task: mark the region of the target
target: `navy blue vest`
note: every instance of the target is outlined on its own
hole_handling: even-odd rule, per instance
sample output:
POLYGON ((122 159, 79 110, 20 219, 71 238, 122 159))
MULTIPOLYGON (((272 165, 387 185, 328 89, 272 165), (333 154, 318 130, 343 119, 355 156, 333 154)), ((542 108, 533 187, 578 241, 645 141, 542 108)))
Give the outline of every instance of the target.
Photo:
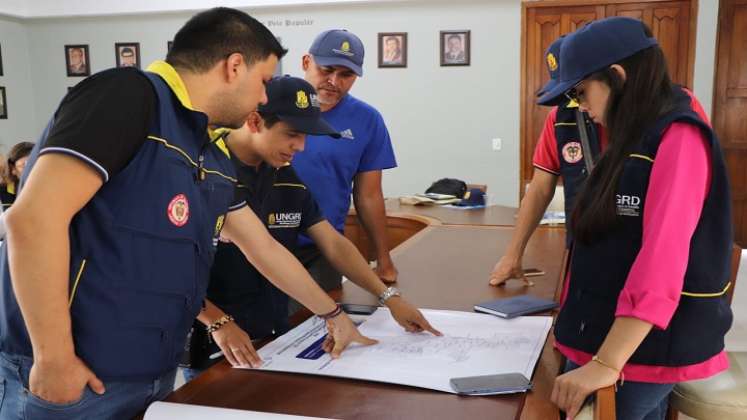
MULTIPOLYGON (((555 133, 558 157, 560 165, 560 174, 562 178, 564 190, 564 200, 566 223, 569 221, 574 208, 575 198, 580 191, 588 175, 585 166, 576 116, 577 107, 559 106, 556 114, 555 133)), ((592 154, 596 158, 600 153, 600 146, 596 126, 588 117, 587 113, 583 114, 592 154)), ((566 244, 569 248, 572 240, 571 232, 566 231, 566 244)))
POLYGON ((630 359, 630 363, 664 366, 683 366, 703 362, 724 349, 724 336, 731 324, 732 314, 724 293, 730 276, 730 254, 733 238, 730 191, 723 156, 714 132, 691 109, 689 96, 679 90, 677 108, 656 122, 628 157, 618 185, 617 198, 618 227, 590 245, 574 242, 571 264, 571 277, 566 302, 557 319, 555 334, 559 343, 593 354, 597 352, 614 322, 618 296, 623 288, 631 267, 641 247, 643 210, 652 166, 664 131, 676 120, 699 126, 711 146, 712 162, 712 180, 697 227, 691 240, 688 265, 685 275, 683 292, 678 306, 666 330, 653 329, 630 359))
MULTIPOLYGON (((176 367, 184 348, 187 334, 203 302, 218 234, 233 196, 234 170, 228 157, 207 136, 207 116, 184 107, 161 77, 153 73, 146 73, 157 94, 158 104, 147 140, 125 168, 108 181, 73 219, 70 228, 70 279, 72 327, 76 353, 102 380, 151 380, 176 367)), ((31 348, 26 329, 11 288, 7 262, 7 252, 3 248, 3 309, 0 313, 1 345, 3 351, 31 356, 31 348)), ((39 144, 46 142, 46 131, 39 144)))

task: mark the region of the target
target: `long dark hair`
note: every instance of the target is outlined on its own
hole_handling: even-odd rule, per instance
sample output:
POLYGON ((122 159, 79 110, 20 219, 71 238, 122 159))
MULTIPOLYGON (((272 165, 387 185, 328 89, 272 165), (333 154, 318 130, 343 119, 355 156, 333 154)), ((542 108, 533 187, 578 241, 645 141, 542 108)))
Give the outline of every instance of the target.
MULTIPOLYGON (((609 67, 590 76, 586 80, 597 80, 609 86, 611 90, 604 117, 609 142, 607 149, 602 155, 577 198, 571 220, 570 227, 575 239, 587 244, 593 242, 605 233, 615 228, 617 224, 615 195, 626 158, 645 133, 659 117, 670 111, 674 106, 674 98, 673 85, 667 70, 666 60, 660 47, 657 45, 641 51, 617 63, 625 69, 626 81, 618 73, 609 67)), ((650 29, 645 27, 646 34, 652 37, 650 29)))

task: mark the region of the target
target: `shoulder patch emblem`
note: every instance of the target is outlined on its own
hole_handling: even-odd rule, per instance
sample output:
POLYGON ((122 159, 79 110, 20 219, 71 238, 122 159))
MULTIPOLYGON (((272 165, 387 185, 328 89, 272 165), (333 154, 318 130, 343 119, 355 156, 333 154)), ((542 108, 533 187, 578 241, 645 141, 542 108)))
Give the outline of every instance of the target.
POLYGON ((567 163, 571 164, 579 162, 583 157, 581 145, 579 142, 569 142, 563 146, 562 151, 563 158, 567 163))
POLYGON ((167 208, 167 215, 171 223, 178 227, 184 226, 189 221, 189 204, 187 198, 184 194, 178 194, 171 200, 167 208))

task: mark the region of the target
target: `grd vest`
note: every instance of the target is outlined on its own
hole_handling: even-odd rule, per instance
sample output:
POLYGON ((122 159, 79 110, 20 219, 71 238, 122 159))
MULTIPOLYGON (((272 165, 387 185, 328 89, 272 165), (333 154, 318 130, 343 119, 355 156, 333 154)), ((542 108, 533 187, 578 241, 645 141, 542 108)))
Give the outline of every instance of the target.
POLYGON ((724 336, 732 323, 732 314, 726 296, 730 273, 730 254, 733 238, 730 191, 724 161, 717 138, 710 128, 691 109, 689 96, 678 89, 677 94, 678 103, 674 110, 657 121, 627 158, 618 186, 617 197, 617 217, 619 224, 603 237, 590 244, 574 243, 571 265, 571 276, 567 299, 558 317, 554 333, 560 343, 592 354, 597 352, 614 322, 618 296, 624 286, 631 267, 640 249, 643 231, 643 214, 651 171, 663 133, 674 122, 683 122, 695 125, 701 129, 711 148, 712 180, 697 227, 691 240, 689 258, 684 280, 683 292, 676 310, 666 331, 653 328, 631 358, 630 363, 663 366, 682 366, 704 362, 724 349, 724 336))

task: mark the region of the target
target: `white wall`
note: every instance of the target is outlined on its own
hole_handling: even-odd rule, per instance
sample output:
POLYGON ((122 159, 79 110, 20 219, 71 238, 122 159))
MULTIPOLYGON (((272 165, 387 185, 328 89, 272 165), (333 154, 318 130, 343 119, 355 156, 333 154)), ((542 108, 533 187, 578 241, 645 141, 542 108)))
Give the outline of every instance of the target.
POLYGON ((20 141, 33 141, 38 127, 33 86, 30 70, 29 46, 26 28, 22 21, 13 18, 0 16, 0 47, 2 54, 3 74, 0 78, 0 86, 6 87, 6 104, 8 112, 8 119, 0 119, 0 153, 7 152, 8 147, 20 141))
MULTIPOLYGON (((317 33, 328 28, 344 27, 359 35, 367 48, 364 77, 357 81, 352 93, 376 106, 383 114, 389 126, 400 167, 385 173, 384 182, 385 194, 390 196, 424 191, 435 179, 445 176, 456 177, 490 186, 489 192, 501 204, 516 205, 518 193, 519 74, 520 4, 514 0, 473 0, 454 5, 445 2, 415 3, 349 4, 344 7, 326 5, 286 8, 260 8, 249 12, 264 22, 281 22, 271 27, 290 51, 283 63, 284 73, 300 75, 300 59, 317 33), (439 33, 441 29, 470 29, 472 33, 472 65, 468 67, 440 67, 438 59, 439 33), (377 35, 379 31, 409 31, 409 69, 377 69, 377 35), (491 152, 492 137, 503 138, 503 151, 491 152), (286 20, 306 20, 312 24, 301 26, 286 26, 286 20)), ((87 18, 32 19, 27 21, 31 49, 32 75, 36 87, 35 102, 39 114, 35 126, 37 132, 41 130, 67 89, 81 79, 66 77, 63 44, 89 44, 92 71, 114 66, 114 42, 140 42, 143 63, 162 58, 166 51, 166 42, 191 14, 184 13, 87 18)))
POLYGON ((187 11, 202 10, 216 6, 235 7, 293 6, 317 4, 336 4, 393 1, 399 0, 155 0, 129 0, 125 1, 117 0, 4 0, 0 7, 0 13, 26 18, 35 17, 90 16, 163 12, 187 11))
POLYGON ((712 109, 716 51, 716 42, 718 26, 718 0, 700 0, 697 23, 697 31, 694 82, 693 90, 696 96, 700 101, 708 115, 711 117, 712 109))
POLYGON ((0 14, 8 15, 18 17, 27 17, 29 13, 29 0, 3 0, 0 6, 0 14))
MULTIPOLYGON (((518 205, 519 146, 520 42, 521 21, 520 0, 465 0, 457 3, 445 1, 360 1, 336 0, 342 4, 250 8, 246 10, 268 25, 291 51, 282 63, 284 73, 300 75, 300 58, 317 32, 334 27, 344 27, 358 34, 367 46, 365 76, 356 82, 352 93, 376 106, 383 114, 391 132, 400 167, 384 173, 385 195, 392 196, 422 191, 435 179, 445 176, 461 178, 469 182, 488 184, 491 203, 518 205), (469 28, 472 32, 472 65, 468 67, 440 67, 438 61, 438 30, 469 28), (376 32, 404 31, 409 33, 409 69, 377 69, 376 32), (491 138, 502 138, 502 151, 492 151, 491 138), (286 25, 286 21, 308 21, 307 25, 286 25)), ((192 13, 187 11, 113 16, 30 19, 24 21, 29 44, 29 65, 19 64, 19 71, 35 83, 23 82, 19 88, 34 103, 29 113, 32 123, 12 121, 18 135, 36 138, 66 90, 81 79, 66 77, 63 44, 89 44, 93 71, 114 66, 114 42, 140 42, 142 61, 146 63, 165 56, 167 42, 192 13)), ((711 109, 717 6, 714 0, 700 0, 694 89, 706 109, 711 109)), ((32 4, 52 7, 55 2, 50 0, 32 4)), ((19 99, 9 99, 12 114, 19 99)), ((268 2, 244 0, 240 4, 259 4, 268 2)), ((190 0, 179 3, 184 7, 192 7, 190 0)), ((7 42, 2 39, 4 57, 7 42)), ((164 3, 176 7, 177 1, 164 3)), ((134 5, 146 3, 138 0, 134 5)))

